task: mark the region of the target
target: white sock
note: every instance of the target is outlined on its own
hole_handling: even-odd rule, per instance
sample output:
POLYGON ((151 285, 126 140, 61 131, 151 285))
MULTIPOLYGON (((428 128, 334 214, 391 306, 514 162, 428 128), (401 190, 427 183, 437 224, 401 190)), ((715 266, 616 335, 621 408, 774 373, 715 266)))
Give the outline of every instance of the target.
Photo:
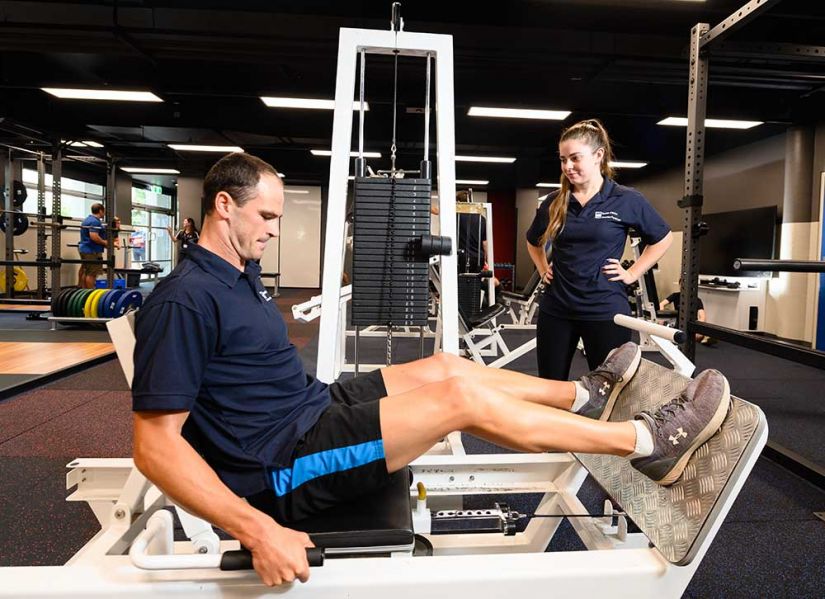
POLYGON ((652 434, 646 423, 642 420, 634 418, 631 422, 636 430, 636 440, 634 450, 626 459, 633 459, 650 456, 653 451, 653 441, 652 434))
POLYGON ((575 391, 575 397, 571 409, 572 412, 576 413, 589 401, 590 397, 589 391, 578 381, 574 381, 575 391))

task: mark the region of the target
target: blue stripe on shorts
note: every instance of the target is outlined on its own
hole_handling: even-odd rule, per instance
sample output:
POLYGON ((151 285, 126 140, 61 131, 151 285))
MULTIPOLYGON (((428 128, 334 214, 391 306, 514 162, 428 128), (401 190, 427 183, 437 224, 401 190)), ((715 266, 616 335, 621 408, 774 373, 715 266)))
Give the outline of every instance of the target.
POLYGON ((294 461, 291 467, 271 469, 271 474, 274 493, 280 497, 286 495, 305 483, 322 476, 355 468, 384 458, 383 440, 378 440, 324 451, 300 457, 294 461))

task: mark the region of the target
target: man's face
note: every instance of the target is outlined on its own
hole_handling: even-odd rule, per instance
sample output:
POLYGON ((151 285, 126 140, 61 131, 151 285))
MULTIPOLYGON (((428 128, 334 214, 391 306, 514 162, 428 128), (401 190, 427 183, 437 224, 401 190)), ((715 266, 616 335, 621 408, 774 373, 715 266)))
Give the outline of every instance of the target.
POLYGON ((283 186, 278 176, 263 174, 258 182, 256 196, 240 207, 233 203, 230 209, 229 232, 230 242, 240 258, 246 261, 260 259, 264 252, 267 243, 271 238, 279 236, 279 218, 283 213, 284 201, 283 186))

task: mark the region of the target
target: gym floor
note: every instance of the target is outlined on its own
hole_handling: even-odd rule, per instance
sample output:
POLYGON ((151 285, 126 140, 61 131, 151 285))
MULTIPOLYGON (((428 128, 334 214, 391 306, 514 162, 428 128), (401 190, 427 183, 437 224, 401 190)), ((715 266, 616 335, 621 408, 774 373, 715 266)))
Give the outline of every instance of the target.
MULTIPOLYGON (((61 565, 98 531, 97 521, 85 504, 66 503, 65 466, 76 457, 121 457, 131 455, 131 397, 117 360, 106 356, 101 363, 0 402, 0 531, 0 566, 61 565)), ((825 554, 825 524, 813 513, 825 511, 825 492, 761 457, 686 592, 685 597, 742 597, 765 596, 821 597, 825 581, 822 565, 825 554)), ((825 413, 810 400, 825 381, 824 373, 720 343, 714 346, 697 348, 698 368, 717 367, 728 376, 734 394, 760 405, 767 415, 772 438, 823 464, 821 428, 825 413)), ((309 372, 314 371, 318 344, 318 321, 305 325, 292 320, 291 306, 319 293, 315 290, 282 290, 277 303, 288 325, 290 338, 299 350, 309 372)), ((564 522, 547 550, 564 551, 584 549, 571 527, 564 522)), ((588 508, 598 512, 605 497, 600 488, 588 478, 579 496, 588 508)), ((518 511, 531 512, 538 498, 534 495, 502 498, 518 511)), ((499 448, 464 434, 467 453, 501 452, 499 448)), ((535 374, 534 356, 530 354, 510 364, 513 369, 535 374)), ((467 498, 467 507, 489 506, 497 499, 488 496, 467 498)), ((571 376, 579 376, 587 369, 583 358, 577 354, 571 376)), ((375 346, 377 361, 383 348, 375 346)))

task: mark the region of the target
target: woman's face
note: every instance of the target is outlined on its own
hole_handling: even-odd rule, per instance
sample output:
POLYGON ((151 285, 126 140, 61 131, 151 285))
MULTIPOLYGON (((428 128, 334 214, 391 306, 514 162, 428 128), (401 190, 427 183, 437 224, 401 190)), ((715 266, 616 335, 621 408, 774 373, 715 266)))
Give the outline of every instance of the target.
POLYGON ((184 221, 184 226, 185 228, 189 227, 190 229, 193 225, 193 221, 191 219, 187 218, 185 218, 184 221))
POLYGON ((604 148, 594 149, 583 140, 573 138, 559 142, 559 154, 561 170, 574 187, 584 186, 600 175, 600 165, 604 155, 604 148))

